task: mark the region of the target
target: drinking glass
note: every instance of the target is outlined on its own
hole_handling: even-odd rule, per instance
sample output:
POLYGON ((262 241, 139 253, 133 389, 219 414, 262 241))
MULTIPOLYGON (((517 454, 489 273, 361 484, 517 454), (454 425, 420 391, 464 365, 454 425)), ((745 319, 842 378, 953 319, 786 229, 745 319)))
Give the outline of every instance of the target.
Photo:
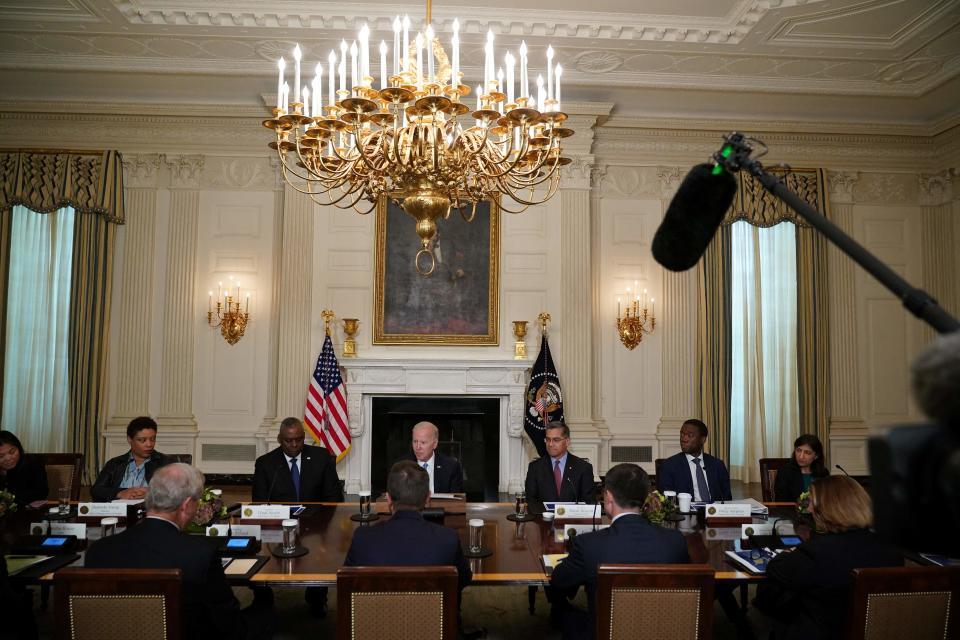
POLYGON ((359 504, 361 517, 368 518, 371 513, 371 491, 367 490, 363 491, 359 491, 359 504))
POLYGON ((518 492, 516 495, 516 500, 515 513, 517 517, 525 517, 527 513, 527 502, 526 497, 524 492, 518 492))
POLYGON ((679 493, 678 496, 679 504, 679 508, 680 512, 686 514, 690 512, 691 508, 692 495, 688 493, 679 493))
POLYGON ((482 519, 469 519, 469 549, 470 553, 480 553, 482 550, 482 537, 484 522, 482 519))
POLYGON ((281 522, 283 539, 282 540, 282 552, 289 554, 294 552, 297 547, 298 521, 294 519, 286 519, 281 522))
POLYGON ((61 515, 67 515, 70 511, 70 503, 71 491, 70 487, 62 487, 58 489, 58 498, 59 502, 58 507, 58 513, 61 515))
POLYGON ((107 517, 102 519, 100 524, 102 529, 101 538, 105 538, 113 535, 116 533, 116 529, 118 522, 118 518, 114 517, 107 517))

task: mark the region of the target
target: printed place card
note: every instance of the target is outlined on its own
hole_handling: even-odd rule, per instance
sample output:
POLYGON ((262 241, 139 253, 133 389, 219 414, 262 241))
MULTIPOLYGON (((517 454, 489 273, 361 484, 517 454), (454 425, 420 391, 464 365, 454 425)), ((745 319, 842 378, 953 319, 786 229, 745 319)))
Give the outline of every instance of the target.
POLYGON ((751 536, 758 535, 773 535, 773 523, 767 524, 745 524, 741 525, 741 539, 747 539, 751 536))
POLYGON ((233 536, 248 536, 253 537, 258 540, 261 540, 261 525, 237 524, 233 524, 231 528, 233 536))
POLYGON ((706 505, 706 518, 751 518, 751 505, 743 503, 714 503, 706 505))
POLYGON ((112 502, 108 503, 86 502, 80 502, 78 508, 78 514, 82 517, 104 517, 108 516, 123 517, 127 517, 128 503, 118 503, 112 502))
POLYGON ((49 535, 74 535, 79 539, 87 539, 87 525, 82 523, 71 523, 52 521, 54 522, 36 522, 30 524, 30 533, 33 535, 46 535, 49 526, 49 535))
POLYGON ((705 537, 707 541, 720 540, 736 540, 740 538, 740 529, 736 527, 710 527, 705 530, 705 537))
POLYGON ((600 505, 590 504, 582 504, 556 503, 554 511, 556 520, 571 519, 590 519, 594 518, 599 519, 601 515, 600 505))
POLYGON ((261 505, 243 504, 241 510, 241 517, 245 519, 277 520, 290 519, 290 505, 261 505))
POLYGON ((227 537, 230 532, 230 524, 214 524, 206 528, 206 535, 209 537, 227 537))

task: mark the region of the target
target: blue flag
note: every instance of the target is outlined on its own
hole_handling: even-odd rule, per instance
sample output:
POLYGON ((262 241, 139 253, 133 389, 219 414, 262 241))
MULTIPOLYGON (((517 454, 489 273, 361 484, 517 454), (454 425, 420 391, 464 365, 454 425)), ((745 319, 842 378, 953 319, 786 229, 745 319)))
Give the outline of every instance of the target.
POLYGON ((563 420, 562 394, 558 375, 550 353, 547 337, 543 334, 539 354, 534 364, 526 397, 524 428, 529 438, 536 447, 541 458, 547 455, 545 443, 545 426, 547 422, 559 422, 563 420))

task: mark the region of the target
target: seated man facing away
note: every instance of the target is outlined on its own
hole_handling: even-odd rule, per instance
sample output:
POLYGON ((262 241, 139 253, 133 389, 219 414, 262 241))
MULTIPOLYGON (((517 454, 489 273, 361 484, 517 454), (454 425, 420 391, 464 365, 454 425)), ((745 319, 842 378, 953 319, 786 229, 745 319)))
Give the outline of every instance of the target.
POLYGON ((681 425, 680 436, 681 452, 667 459, 662 463, 657 480, 657 488, 661 491, 671 490, 680 493, 690 493, 696 502, 710 502, 732 500, 729 474, 722 460, 705 453, 703 450, 708 434, 707 426, 699 419, 689 419, 681 425))
MULTIPOLYGON (((86 551, 85 566, 92 568, 179 568, 182 572, 182 591, 184 630, 186 638, 259 638, 271 636, 272 611, 258 607, 251 607, 241 611, 239 603, 227 581, 215 546, 205 537, 182 534, 181 530, 195 516, 204 485, 203 473, 188 465, 176 463, 162 467, 152 476, 146 496, 146 519, 123 532, 97 541, 86 551)), ((147 619, 142 624, 152 624, 147 619)))
POLYGON ((439 438, 438 428, 430 422, 420 422, 412 428, 412 451, 401 456, 400 460, 409 460, 414 461, 428 472, 430 480, 429 490, 431 494, 438 493, 464 493, 464 485, 463 472, 460 462, 453 458, 435 451, 439 438))
POLYGON ((454 566, 458 569, 460 590, 472 580, 472 572, 462 552, 457 531, 424 520, 421 514, 429 495, 429 476, 425 470, 412 461, 399 461, 392 466, 387 479, 387 502, 393 516, 384 522, 358 528, 354 532, 351 545, 344 561, 344 566, 454 566))
POLYGON ((623 463, 612 467, 606 475, 602 498, 605 512, 612 520, 609 528, 576 536, 570 554, 553 571, 550 583, 556 589, 575 591, 579 585, 584 585, 587 594, 590 616, 572 615, 565 620, 564 637, 591 637, 595 612, 595 593, 598 567, 602 564, 635 564, 688 563, 689 559, 686 541, 678 530, 664 528, 651 524, 639 514, 650 490, 649 478, 644 470, 635 464, 623 463))
POLYGON ((529 464, 525 482, 526 497, 532 512, 538 513, 544 510, 543 502, 593 502, 595 498, 593 468, 589 462, 568 452, 570 441, 570 431, 567 425, 561 422, 552 422, 545 427, 545 443, 548 455, 533 461, 529 464))
POLYGON ((141 499, 147 494, 147 486, 156 470, 170 462, 169 458, 155 449, 157 433, 157 423, 150 417, 143 416, 132 419, 127 428, 127 439, 130 446, 130 451, 107 461, 90 490, 93 501, 106 502, 116 499, 141 499))

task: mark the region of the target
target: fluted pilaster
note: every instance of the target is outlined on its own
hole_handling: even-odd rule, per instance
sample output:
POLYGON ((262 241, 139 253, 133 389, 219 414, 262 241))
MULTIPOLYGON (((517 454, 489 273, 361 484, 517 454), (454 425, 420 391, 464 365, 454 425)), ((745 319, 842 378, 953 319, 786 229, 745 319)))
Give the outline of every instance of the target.
MULTIPOLYGON (((590 209, 591 271, 592 338, 591 343, 592 362, 591 417, 595 429, 603 436, 608 435, 608 429, 603 414, 602 398, 603 392, 603 321, 601 295, 602 289, 601 274, 602 270, 601 249, 601 206, 600 199, 603 178, 606 172, 606 166, 594 166, 591 176, 590 209)), ((600 460, 601 469, 607 467, 606 461, 600 460)))
POLYGON ((193 385, 195 328, 198 320, 196 305, 196 279, 199 209, 199 176, 203 163, 203 156, 167 157, 166 163, 171 173, 171 185, 167 255, 165 267, 166 284, 163 308, 163 354, 159 422, 164 430, 169 427, 196 431, 196 422, 193 412, 193 385))
MULTIPOLYGON (((954 281, 957 272, 956 245, 954 234, 952 191, 952 175, 948 170, 938 174, 920 176, 921 217, 922 267, 923 279, 920 286, 935 299, 943 309, 955 315, 958 313, 957 289, 954 281)), ((935 331, 925 323, 922 323, 922 338, 924 345, 935 337, 935 331)))
POLYGON ((274 193, 273 256, 271 293, 271 305, 268 359, 267 368, 267 391, 265 412, 260 427, 261 436, 267 438, 272 435, 277 419, 278 367, 279 345, 279 324, 281 304, 281 288, 283 255, 284 189, 282 180, 277 172, 277 187, 274 193))
POLYGON ((313 262, 313 229, 314 217, 312 200, 286 185, 283 200, 282 255, 280 270, 279 319, 277 377, 277 399, 276 414, 279 419, 288 416, 302 417, 305 406, 305 394, 313 359, 317 354, 311 354, 311 301, 313 262))

